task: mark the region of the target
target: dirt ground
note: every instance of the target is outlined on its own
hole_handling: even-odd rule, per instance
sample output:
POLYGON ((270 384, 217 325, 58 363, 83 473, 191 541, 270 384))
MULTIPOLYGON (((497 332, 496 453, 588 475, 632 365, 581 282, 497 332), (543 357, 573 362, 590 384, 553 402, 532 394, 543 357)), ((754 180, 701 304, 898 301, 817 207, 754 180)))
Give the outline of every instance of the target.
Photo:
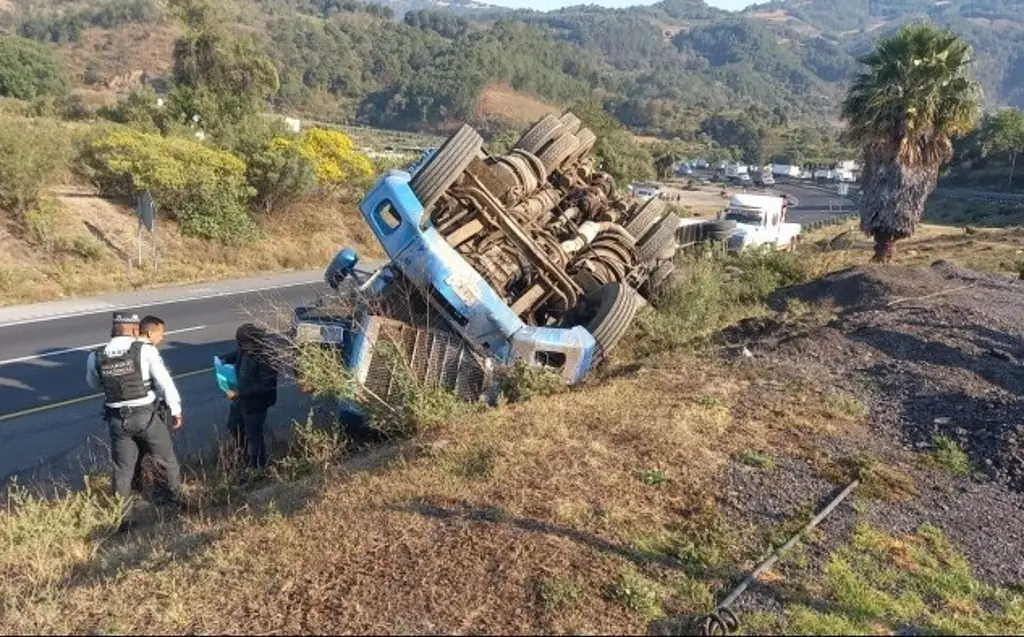
MULTIPOLYGON (((1024 528, 1024 378, 1020 362, 1024 357, 1024 284, 1008 277, 975 272, 941 261, 930 267, 866 267, 847 269, 813 283, 777 292, 771 303, 788 321, 750 320, 723 333, 722 341, 733 348, 746 347, 753 357, 742 362, 764 371, 768 379, 752 388, 746 404, 750 414, 771 406, 773 383, 824 383, 857 397, 868 409, 868 428, 862 435, 832 431, 814 437, 812 453, 776 454, 771 472, 733 463, 725 473, 720 499, 735 524, 759 528, 799 514, 815 494, 836 493, 837 487, 828 479, 831 469, 847 462, 870 462, 892 469, 904 484, 903 493, 860 514, 844 506, 825 522, 805 561, 821 564, 833 549, 852 535, 855 520, 893 534, 907 534, 925 523, 937 526, 967 558, 981 581, 1016 587, 1024 582, 1023 539, 1018 529, 1024 528), (953 462, 943 453, 954 449, 953 462)), ((791 582, 805 578, 807 569, 783 564, 773 583, 757 587, 738 607, 745 611, 777 610, 803 595, 791 582)))

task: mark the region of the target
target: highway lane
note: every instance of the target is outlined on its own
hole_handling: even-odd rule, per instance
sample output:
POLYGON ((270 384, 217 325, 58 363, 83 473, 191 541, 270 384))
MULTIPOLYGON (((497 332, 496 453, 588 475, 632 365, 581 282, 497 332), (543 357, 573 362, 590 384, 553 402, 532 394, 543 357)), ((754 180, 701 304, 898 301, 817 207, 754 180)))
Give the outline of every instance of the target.
MULTIPOLYGON (((36 471, 79 474, 88 462, 106 462, 106 432, 99 416, 101 401, 96 397, 81 400, 93 393, 84 380, 84 366, 89 347, 104 342, 110 335, 110 312, 102 311, 77 316, 59 317, 26 323, 0 324, 0 477, 36 471)), ((287 315, 293 307, 312 301, 325 286, 318 282, 266 290, 124 308, 159 316, 167 321, 170 334, 161 349, 167 365, 178 378, 178 385, 183 396, 186 426, 178 441, 181 452, 198 451, 213 442, 215 430, 223 427, 227 406, 209 371, 213 356, 232 349, 236 327, 247 320, 274 322, 277 317, 287 315)), ((278 414, 294 416, 305 399, 290 387, 284 387, 278 414)), ((274 423, 280 428, 292 421, 274 423)))
POLYGON ((840 214, 848 214, 856 212, 856 204, 847 197, 841 197, 837 194, 835 185, 825 186, 818 186, 796 183, 777 184, 773 189, 776 193, 791 195, 799 200, 797 205, 790 208, 788 219, 792 222, 806 224, 835 217, 840 214))

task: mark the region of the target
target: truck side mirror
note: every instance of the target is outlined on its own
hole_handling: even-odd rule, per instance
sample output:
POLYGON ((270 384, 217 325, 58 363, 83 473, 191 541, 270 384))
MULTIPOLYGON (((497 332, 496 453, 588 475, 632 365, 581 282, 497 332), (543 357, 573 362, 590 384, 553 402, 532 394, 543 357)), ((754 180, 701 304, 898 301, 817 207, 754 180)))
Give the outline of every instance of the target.
POLYGON ((352 274, 359 259, 355 250, 351 248, 345 247, 334 257, 325 274, 325 280, 332 289, 337 289, 341 282, 352 274))

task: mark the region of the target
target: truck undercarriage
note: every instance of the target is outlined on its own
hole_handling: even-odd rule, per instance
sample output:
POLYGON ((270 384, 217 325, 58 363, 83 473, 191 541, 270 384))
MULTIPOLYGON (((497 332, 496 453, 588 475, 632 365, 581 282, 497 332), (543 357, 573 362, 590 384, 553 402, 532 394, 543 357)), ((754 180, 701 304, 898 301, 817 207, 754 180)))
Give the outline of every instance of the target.
POLYGON ((357 256, 350 250, 341 251, 324 277, 338 291, 346 280, 355 297, 344 310, 325 301, 317 307, 296 309, 296 332, 302 339, 341 347, 341 363, 356 372, 357 380, 377 394, 389 395, 379 358, 367 344, 388 337, 418 380, 454 391, 464 398, 494 397, 493 370, 519 361, 556 370, 569 385, 581 381, 616 345, 647 301, 670 279, 681 238, 693 244, 706 238, 709 223, 684 224, 658 197, 640 203, 619 194, 611 176, 597 169, 593 150, 598 138, 570 112, 558 117, 549 115, 530 127, 506 155, 494 156, 483 151, 483 138, 466 125, 408 171, 392 171, 380 179, 359 206, 391 262, 361 281, 354 275, 357 256))

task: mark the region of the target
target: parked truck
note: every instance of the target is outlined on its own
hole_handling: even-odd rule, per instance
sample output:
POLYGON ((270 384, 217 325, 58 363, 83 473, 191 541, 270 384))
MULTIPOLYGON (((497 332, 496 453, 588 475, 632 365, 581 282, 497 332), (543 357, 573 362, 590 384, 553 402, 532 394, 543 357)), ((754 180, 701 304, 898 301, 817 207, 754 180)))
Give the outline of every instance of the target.
MULTIPOLYGON (((788 203, 785 197, 748 194, 734 194, 731 199, 728 206, 719 216, 720 221, 729 225, 730 232, 725 239, 727 249, 732 252, 755 247, 770 246, 776 249, 788 250, 795 249, 801 229, 800 224, 787 222, 788 203)), ((723 231, 716 229, 719 234, 723 231)))
MULTIPOLYGON (((295 309, 294 340, 331 348, 364 392, 383 404, 400 399, 401 385, 395 378, 400 368, 425 385, 447 389, 467 400, 496 400, 500 372, 520 361, 529 366, 549 368, 570 386, 583 380, 611 352, 650 298, 666 285, 674 269, 673 259, 681 243, 702 242, 712 224, 683 224, 657 196, 640 202, 619 194, 611 176, 595 168, 595 135, 570 112, 558 117, 549 115, 532 126, 505 156, 487 155, 480 134, 466 125, 406 171, 393 170, 382 176, 359 203, 359 210, 388 259, 377 269, 359 270, 359 257, 350 247, 341 251, 328 267, 324 278, 336 293, 311 306, 295 309)), ((350 403, 348 415, 359 411, 350 403)))

